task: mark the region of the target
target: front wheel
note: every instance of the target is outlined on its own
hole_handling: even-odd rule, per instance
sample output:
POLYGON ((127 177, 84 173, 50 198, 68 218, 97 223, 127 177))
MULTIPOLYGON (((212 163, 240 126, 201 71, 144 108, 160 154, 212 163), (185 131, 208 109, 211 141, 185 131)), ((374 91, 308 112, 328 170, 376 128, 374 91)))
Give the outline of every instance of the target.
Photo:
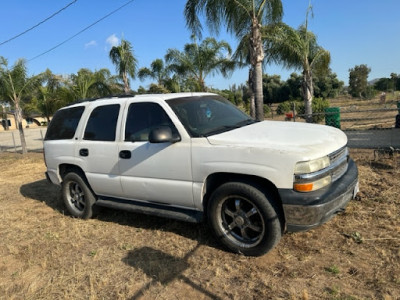
POLYGON ((240 182, 230 182, 222 185, 215 190, 211 196, 208 208, 208 216, 209 222, 219 240, 229 249, 234 252, 250 256, 259 256, 268 252, 277 244, 281 237, 282 231, 281 217, 272 197, 251 185, 240 182))
POLYGON ((93 215, 93 207, 95 202, 95 198, 87 183, 85 179, 78 174, 74 172, 70 172, 63 177, 62 190, 62 194, 64 203, 68 211, 72 216, 83 219, 90 219, 93 215))

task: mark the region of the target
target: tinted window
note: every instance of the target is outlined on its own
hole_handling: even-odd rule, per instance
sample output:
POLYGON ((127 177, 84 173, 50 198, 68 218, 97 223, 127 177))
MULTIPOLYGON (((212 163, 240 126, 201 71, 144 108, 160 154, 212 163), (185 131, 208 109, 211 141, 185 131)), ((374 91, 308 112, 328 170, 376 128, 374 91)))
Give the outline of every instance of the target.
POLYGON ((57 111, 49 125, 46 135, 45 140, 52 140, 69 139, 73 138, 80 119, 84 110, 83 106, 75 107, 61 110, 57 111))
POLYGON ((100 106, 94 109, 91 114, 86 127, 84 135, 84 140, 105 141, 115 141, 116 129, 120 106, 118 103, 114 105, 110 105, 100 106))
POLYGON ((172 122, 162 107, 155 103, 134 103, 130 105, 127 118, 127 122, 125 130, 125 141, 148 141, 148 137, 151 130, 159 127, 166 126, 170 127, 174 136, 178 134, 176 129, 172 122))

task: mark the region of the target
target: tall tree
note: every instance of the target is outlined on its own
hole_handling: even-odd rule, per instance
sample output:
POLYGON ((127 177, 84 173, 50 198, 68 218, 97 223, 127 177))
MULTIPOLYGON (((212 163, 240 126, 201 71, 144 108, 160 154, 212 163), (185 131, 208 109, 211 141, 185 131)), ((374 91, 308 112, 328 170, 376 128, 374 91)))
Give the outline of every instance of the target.
POLYGON ((294 72, 292 73, 291 73, 289 78, 287 79, 286 84, 289 90, 289 100, 300 100, 302 96, 302 76, 294 72))
POLYGON ((228 58, 232 52, 229 44, 224 41, 219 42, 212 38, 207 38, 200 43, 200 46, 194 38, 194 42, 185 45, 182 52, 176 49, 168 49, 165 57, 170 69, 178 74, 195 80, 196 84, 196 91, 206 91, 205 79, 208 75, 212 75, 216 73, 221 73, 224 77, 229 76, 231 70, 233 70, 235 63, 228 58))
POLYGON ((176 76, 170 77, 172 71, 170 67, 164 63, 164 60, 160 59, 156 59, 151 63, 150 68, 144 67, 139 69, 138 74, 139 79, 142 80, 149 78, 156 80, 157 84, 156 85, 152 84, 150 88, 149 92, 151 92, 158 89, 158 92, 164 91, 165 92, 179 92, 180 88, 179 83, 176 76))
POLYGON ((61 95, 62 80, 61 76, 54 75, 48 68, 47 70, 39 75, 41 83, 33 93, 34 96, 29 103, 26 104, 24 109, 28 112, 39 112, 42 116, 46 118, 48 123, 50 122, 50 118, 55 112, 59 108, 66 104, 63 100, 62 93, 61 95))
POLYGON ((363 65, 357 65, 353 68, 349 70, 349 92, 353 97, 357 97, 362 98, 367 96, 368 88, 368 76, 371 70, 366 64, 361 64, 363 65))
POLYGON ((156 59, 151 63, 150 68, 145 67, 139 69, 138 74, 139 79, 142 80, 149 78, 156 80, 158 85, 163 86, 166 80, 169 79, 169 75, 170 71, 165 65, 163 60, 161 59, 156 59))
POLYGON ((309 14, 313 11, 310 4, 307 10, 305 23, 296 30, 285 24, 281 24, 277 28, 276 34, 266 42, 266 46, 271 55, 271 59, 281 62, 285 67, 298 69, 302 70, 302 92, 305 108, 306 122, 312 122, 312 101, 314 96, 313 73, 327 71, 330 63, 330 53, 317 44, 317 39, 315 35, 308 30, 308 22, 309 14))
POLYGON ((226 24, 228 32, 233 33, 241 41, 246 35, 248 38, 249 59, 251 66, 249 74, 250 84, 254 94, 255 102, 255 115, 258 120, 264 120, 263 94, 262 81, 262 65, 265 57, 263 43, 261 28, 265 25, 280 21, 282 19, 283 9, 281 0, 255 0, 251 1, 245 0, 187 0, 185 8, 185 15, 188 27, 193 30, 196 35, 200 36, 202 28, 199 16, 204 13, 209 28, 214 32, 218 33, 222 23, 226 24))
POLYGON ((66 97, 74 100, 90 98, 97 97, 102 97, 106 96, 111 95, 110 80, 112 84, 114 82, 108 69, 103 69, 93 72, 90 69, 82 68, 75 74, 70 75, 69 79, 66 84, 69 86, 69 90, 72 95, 67 95, 66 97))
POLYGON ((22 113, 22 107, 21 107, 23 99, 31 92, 39 82, 38 76, 29 77, 27 73, 26 61, 22 59, 17 60, 11 68, 8 67, 8 61, 4 57, 0 57, 0 94, 12 103, 15 108, 15 117, 18 128, 21 141, 22 153, 27 154, 27 148, 22 123, 23 118, 22 113))
POLYGON ((119 46, 113 46, 110 51, 109 56, 113 64, 115 65, 117 73, 118 73, 124 84, 124 90, 125 94, 130 94, 130 88, 129 77, 133 80, 136 76, 136 71, 138 62, 133 53, 133 49, 130 42, 126 40, 122 39, 119 46))
POLYGON ((325 72, 317 73, 313 76, 314 88, 314 96, 318 98, 324 98, 324 99, 337 97, 343 90, 344 82, 339 80, 336 73, 333 73, 330 68, 325 72))
POLYGON ((267 103, 281 102, 287 100, 288 95, 282 95, 283 88, 285 83, 281 81, 280 75, 272 75, 264 74, 263 77, 263 87, 264 101, 267 103))

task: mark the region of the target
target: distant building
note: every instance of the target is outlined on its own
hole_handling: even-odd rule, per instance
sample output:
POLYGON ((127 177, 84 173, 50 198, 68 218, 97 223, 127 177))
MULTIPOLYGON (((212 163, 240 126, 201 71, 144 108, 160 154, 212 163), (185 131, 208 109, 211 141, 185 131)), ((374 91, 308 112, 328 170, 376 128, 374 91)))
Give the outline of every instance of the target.
MULTIPOLYGON (((36 127, 47 125, 46 119, 40 116, 32 116, 28 117, 24 117, 22 121, 22 124, 23 128, 38 128, 36 127)), ((6 116, 2 115, 0 117, 0 121, 1 125, 0 127, 0 131, 5 131, 6 129, 6 123, 7 121, 9 130, 13 130, 17 129, 15 118, 13 113, 9 112, 7 114, 6 120, 4 117, 6 116)))

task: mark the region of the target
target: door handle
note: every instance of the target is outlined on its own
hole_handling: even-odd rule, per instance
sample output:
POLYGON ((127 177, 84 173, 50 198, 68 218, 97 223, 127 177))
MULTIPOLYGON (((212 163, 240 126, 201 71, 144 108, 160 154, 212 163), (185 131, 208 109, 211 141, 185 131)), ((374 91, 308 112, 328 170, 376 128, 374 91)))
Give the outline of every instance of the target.
POLYGON ((131 151, 127 150, 123 150, 119 152, 119 157, 122 159, 130 159, 131 157, 131 151))
POLYGON ((79 150, 79 155, 82 156, 87 157, 89 154, 89 150, 85 148, 79 150))

